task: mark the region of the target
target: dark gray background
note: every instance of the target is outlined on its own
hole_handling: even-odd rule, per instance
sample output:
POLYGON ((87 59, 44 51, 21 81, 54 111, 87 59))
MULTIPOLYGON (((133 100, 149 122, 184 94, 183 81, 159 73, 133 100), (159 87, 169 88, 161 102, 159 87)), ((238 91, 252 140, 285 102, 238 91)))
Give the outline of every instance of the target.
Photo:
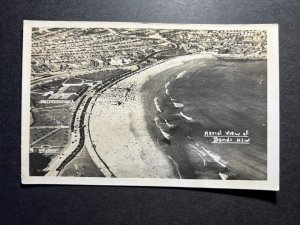
POLYGON ((300 187, 299 178, 300 174, 299 123, 299 100, 297 96, 300 92, 299 48, 300 30, 299 22, 300 2, 296 0, 243 0, 208 0, 204 1, 188 0, 168 0, 162 1, 132 0, 102 1, 98 0, 78 1, 30 1, 20 0, 6 1, 0 0, 1 27, 0 40, 0 86, 1 105, 0 158, 0 213, 1 211, 0 224, 118 224, 169 224, 173 225, 206 224, 298 224, 300 219, 300 187), (280 192, 198 189, 164 188, 113 187, 89 186, 21 186, 20 179, 21 82, 22 60, 22 23, 23 19, 34 20, 62 20, 160 22, 187 23, 280 23, 280 73, 281 123, 281 188, 280 192))

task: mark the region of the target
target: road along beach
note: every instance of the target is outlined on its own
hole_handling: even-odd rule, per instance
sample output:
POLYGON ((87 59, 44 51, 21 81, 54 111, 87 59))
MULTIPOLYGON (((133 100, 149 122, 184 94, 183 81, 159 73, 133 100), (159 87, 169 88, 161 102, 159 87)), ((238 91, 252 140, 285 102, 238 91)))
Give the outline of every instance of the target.
POLYGON ((159 147, 158 143, 152 138, 149 132, 145 115, 145 107, 144 103, 145 99, 141 90, 144 84, 150 79, 160 72, 183 64, 189 61, 209 56, 199 55, 190 55, 173 59, 157 65, 134 75, 118 83, 100 95, 97 100, 90 116, 89 127, 92 141, 98 153, 116 177, 145 177, 152 178, 156 177, 167 178, 182 178, 177 163, 159 147))
POLYGON ((224 61, 207 56, 199 55, 190 55, 173 59, 136 74, 116 84, 98 97, 90 117, 90 130, 91 138, 97 152, 117 177, 150 177, 200 179, 266 179, 266 81, 266 61, 224 61), (212 143, 211 138, 206 138, 202 135, 208 130, 221 130, 235 131, 250 130, 251 136, 251 145, 219 144, 212 143))

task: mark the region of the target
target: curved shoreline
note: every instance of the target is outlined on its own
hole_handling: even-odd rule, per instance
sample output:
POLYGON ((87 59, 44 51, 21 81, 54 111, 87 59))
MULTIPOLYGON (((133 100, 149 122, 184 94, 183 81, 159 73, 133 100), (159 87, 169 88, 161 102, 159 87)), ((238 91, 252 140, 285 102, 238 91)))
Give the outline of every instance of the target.
POLYGON ((196 179, 237 179, 262 180, 266 179, 266 150, 263 127, 265 122, 261 119, 265 115, 264 108, 266 104, 260 95, 264 93, 259 90, 266 90, 256 78, 262 74, 267 75, 264 71, 266 64, 249 62, 225 63, 218 60, 199 60, 194 63, 198 67, 184 70, 183 66, 161 73, 146 83, 143 90, 146 109, 149 104, 146 118, 151 135, 178 164, 183 178, 196 179), (210 139, 201 137, 206 129, 236 129, 240 130, 249 129, 253 143, 247 146, 235 145, 213 145, 210 139), (153 104, 153 99, 156 99, 157 106, 153 104), (206 61, 204 67, 201 62, 206 61))
POLYGON ((186 62, 205 57, 202 55, 189 55, 175 58, 152 67, 141 72, 139 72, 119 82, 103 93, 96 101, 90 116, 90 123, 89 127, 92 141, 96 146, 96 151, 107 164, 116 177, 132 177, 181 178, 180 172, 174 162, 154 141, 149 133, 144 115, 145 114, 144 101, 141 91, 144 83, 159 73, 168 69, 181 65, 186 62))
MULTIPOLYGON (((144 106, 147 110, 145 117, 145 121, 147 121, 147 126, 150 136, 165 153, 176 170, 176 173, 180 175, 180 178, 187 179, 194 179, 198 178, 195 174, 195 170, 190 161, 190 155, 184 150, 185 146, 173 146, 174 142, 174 135, 180 128, 178 127, 178 123, 181 118, 185 120, 189 123, 193 122, 192 118, 184 114, 184 105, 177 99, 173 99, 171 95, 170 90, 174 81, 188 75, 190 70, 197 66, 198 69, 206 66, 207 62, 211 60, 211 57, 199 57, 174 66, 165 71, 161 71, 156 74, 153 77, 143 84, 142 90, 144 102, 144 106), (168 115, 173 108, 173 118, 169 118, 168 115)), ((181 127, 185 130, 186 130, 186 127, 181 127)), ((179 142, 184 141, 178 139, 179 142)))

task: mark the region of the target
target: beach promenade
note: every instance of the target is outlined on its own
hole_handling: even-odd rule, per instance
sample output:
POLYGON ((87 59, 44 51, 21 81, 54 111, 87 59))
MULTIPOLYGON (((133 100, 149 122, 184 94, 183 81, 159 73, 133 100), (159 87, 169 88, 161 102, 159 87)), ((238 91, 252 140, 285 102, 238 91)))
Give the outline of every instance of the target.
POLYGON ((108 166, 113 174, 117 177, 132 177, 136 178, 140 177, 157 178, 181 178, 176 162, 160 148, 158 144, 150 136, 145 119, 145 114, 142 94, 141 90, 145 82, 146 82, 158 73, 177 66, 182 65, 186 62, 209 56, 197 55, 189 55, 176 58, 157 65, 141 72, 135 74, 119 82, 108 89, 100 95, 95 103, 90 115, 89 130, 92 142, 95 147, 98 154, 108 166))

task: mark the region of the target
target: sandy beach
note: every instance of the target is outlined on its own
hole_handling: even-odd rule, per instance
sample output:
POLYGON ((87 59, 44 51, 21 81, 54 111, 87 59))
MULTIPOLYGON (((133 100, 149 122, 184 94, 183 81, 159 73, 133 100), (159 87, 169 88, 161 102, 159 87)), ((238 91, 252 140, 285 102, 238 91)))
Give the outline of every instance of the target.
POLYGON ((92 141, 98 153, 116 177, 126 177, 204 179, 266 179, 266 171, 265 110, 264 84, 256 80, 264 74, 265 62, 225 62, 202 55, 190 55, 173 59, 144 70, 114 85, 98 97, 92 112, 89 125, 92 141), (212 144, 210 139, 203 137, 204 131, 213 129, 232 130, 238 129, 243 130, 249 129, 251 134, 251 145, 220 145, 212 144))
POLYGON ((136 74, 120 82, 102 94, 97 100, 90 117, 89 127, 92 141, 95 146, 98 153, 109 167, 112 172, 118 177, 127 177, 168 178, 182 178, 176 162, 160 148, 158 144, 150 136, 145 119, 144 97, 141 90, 144 84, 157 74, 165 70, 181 65, 185 62, 204 57, 206 57, 201 55, 191 55, 189 56, 179 57, 157 65, 136 74))

